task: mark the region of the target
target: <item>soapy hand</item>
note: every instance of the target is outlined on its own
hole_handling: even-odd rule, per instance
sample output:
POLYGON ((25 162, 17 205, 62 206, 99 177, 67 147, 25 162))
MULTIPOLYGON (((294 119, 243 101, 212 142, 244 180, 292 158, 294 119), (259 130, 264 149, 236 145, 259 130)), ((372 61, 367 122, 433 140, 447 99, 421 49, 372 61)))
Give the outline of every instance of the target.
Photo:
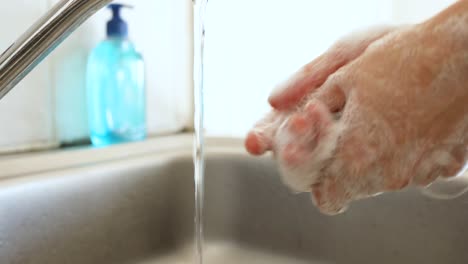
POLYGON ((256 125, 246 138, 246 148, 251 154, 259 155, 272 150, 279 165, 285 183, 295 191, 312 192, 313 201, 322 212, 330 214, 341 212, 351 201, 375 195, 382 192, 402 189, 410 184, 426 186, 439 177, 454 177, 466 163, 468 151, 468 26, 468 1, 461 1, 423 24, 394 28, 378 28, 343 39, 324 54, 304 67, 273 93, 269 100, 274 110, 256 125))

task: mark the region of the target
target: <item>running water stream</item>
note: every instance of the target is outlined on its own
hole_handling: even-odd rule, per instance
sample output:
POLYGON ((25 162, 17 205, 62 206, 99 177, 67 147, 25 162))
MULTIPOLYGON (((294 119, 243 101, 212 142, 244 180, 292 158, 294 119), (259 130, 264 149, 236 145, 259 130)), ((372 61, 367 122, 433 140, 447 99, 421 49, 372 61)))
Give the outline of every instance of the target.
POLYGON ((194 111, 194 156, 194 171, 195 193, 195 259, 194 263, 199 264, 203 264, 203 246, 204 242, 203 229, 203 214, 204 192, 204 124, 203 120, 204 115, 203 110, 204 105, 203 100, 203 66, 204 50, 205 28, 205 13, 208 0, 192 0, 194 11, 194 111))

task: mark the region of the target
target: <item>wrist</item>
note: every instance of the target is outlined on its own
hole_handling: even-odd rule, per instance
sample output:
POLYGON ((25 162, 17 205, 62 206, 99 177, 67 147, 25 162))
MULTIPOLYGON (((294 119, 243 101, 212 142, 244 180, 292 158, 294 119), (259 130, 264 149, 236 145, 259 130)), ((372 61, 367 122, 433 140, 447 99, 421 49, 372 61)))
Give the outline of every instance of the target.
MULTIPOLYGON (((464 41, 465 43, 468 42, 468 0, 460 0, 455 3, 440 12, 422 24, 425 30, 431 31, 437 33, 445 34, 444 38, 450 37, 454 39, 459 39, 464 41)), ((468 48, 466 44, 464 48, 468 48)))

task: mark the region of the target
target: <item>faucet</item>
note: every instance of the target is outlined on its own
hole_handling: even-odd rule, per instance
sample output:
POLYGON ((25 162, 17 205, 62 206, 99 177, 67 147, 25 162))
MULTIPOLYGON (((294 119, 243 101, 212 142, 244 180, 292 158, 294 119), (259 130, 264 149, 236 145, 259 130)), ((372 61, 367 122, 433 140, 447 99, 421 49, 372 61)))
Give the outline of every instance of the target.
POLYGON ((46 57, 67 37, 86 20, 100 9, 113 0, 62 0, 54 6, 24 33, 5 51, 0 56, 0 100, 46 57))

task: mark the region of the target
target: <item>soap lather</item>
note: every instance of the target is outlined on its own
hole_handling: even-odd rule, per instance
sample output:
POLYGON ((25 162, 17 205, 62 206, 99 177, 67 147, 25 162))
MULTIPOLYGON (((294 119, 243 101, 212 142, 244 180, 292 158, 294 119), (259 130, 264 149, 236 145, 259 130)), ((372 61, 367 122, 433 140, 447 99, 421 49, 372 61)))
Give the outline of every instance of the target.
POLYGON ((105 146, 111 144, 145 139, 146 133, 146 104, 145 81, 145 68, 142 56, 136 50, 134 45, 128 38, 128 24, 122 18, 120 13, 121 9, 128 6, 120 4, 113 4, 109 5, 113 15, 111 19, 107 24, 107 38, 96 46, 91 52, 88 59, 86 82, 87 87, 88 116, 91 142, 96 146, 105 146))

